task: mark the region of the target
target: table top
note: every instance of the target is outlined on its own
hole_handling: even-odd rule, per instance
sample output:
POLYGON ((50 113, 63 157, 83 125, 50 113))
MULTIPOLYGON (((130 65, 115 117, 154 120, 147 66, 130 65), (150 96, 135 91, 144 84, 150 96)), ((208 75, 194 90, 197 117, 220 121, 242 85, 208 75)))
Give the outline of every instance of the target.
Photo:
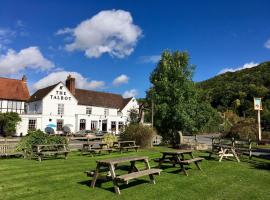
POLYGON ((126 162, 134 161, 147 160, 148 160, 148 157, 146 156, 134 156, 130 157, 123 157, 113 158, 101 160, 97 160, 96 162, 98 163, 105 164, 114 164, 112 165, 126 162))
POLYGON ((90 142, 82 144, 85 146, 96 145, 107 145, 107 143, 103 142, 96 141, 92 141, 90 142))
POLYGON ((194 151, 192 150, 180 150, 176 151, 166 151, 160 152, 163 154, 174 155, 178 155, 182 154, 191 153, 194 151))
POLYGON ((118 142, 114 142, 117 143, 135 143, 135 141, 116 141, 118 142))
POLYGON ((60 146, 64 146, 67 144, 44 144, 40 145, 34 145, 32 146, 41 147, 47 147, 60 146))

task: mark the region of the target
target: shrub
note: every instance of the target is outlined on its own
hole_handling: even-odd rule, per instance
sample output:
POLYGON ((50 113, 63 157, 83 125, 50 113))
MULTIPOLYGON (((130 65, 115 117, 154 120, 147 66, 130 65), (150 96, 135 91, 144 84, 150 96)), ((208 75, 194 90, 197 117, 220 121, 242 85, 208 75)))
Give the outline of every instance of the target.
POLYGON ((135 140, 136 142, 136 144, 140 145, 142 148, 151 147, 153 138, 156 133, 156 131, 152 128, 148 126, 145 126, 141 124, 129 124, 123 133, 121 133, 120 138, 124 140, 135 140))
POLYGON ((36 130, 34 131, 29 131, 27 136, 23 137, 22 139, 19 143, 17 147, 17 150, 22 151, 22 150, 26 151, 27 154, 30 154, 32 149, 33 144, 34 145, 45 144, 67 144, 67 141, 65 137, 54 135, 56 136, 51 136, 45 133, 40 130, 36 130))
POLYGON ((113 145, 113 143, 117 141, 117 137, 114 135, 110 133, 106 133, 104 136, 102 141, 106 143, 108 147, 112 147, 113 145))
POLYGON ((240 121, 232 126, 227 136, 228 137, 233 137, 237 139, 250 139, 255 140, 257 139, 258 131, 258 126, 255 120, 256 119, 251 118, 247 118, 247 119, 240 120, 240 121))
POLYGON ((20 115, 19 117, 18 113, 10 112, 6 112, 8 113, 0 113, 0 132, 3 132, 5 136, 12 136, 16 131, 16 126, 21 120, 20 115))

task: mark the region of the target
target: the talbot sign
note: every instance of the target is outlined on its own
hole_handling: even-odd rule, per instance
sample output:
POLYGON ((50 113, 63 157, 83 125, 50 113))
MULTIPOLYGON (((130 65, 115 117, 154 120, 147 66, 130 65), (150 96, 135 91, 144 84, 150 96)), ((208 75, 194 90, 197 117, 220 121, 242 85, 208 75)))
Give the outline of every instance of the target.
POLYGON ((63 91, 56 91, 56 94, 54 95, 50 95, 51 99, 58 100, 66 100, 70 101, 71 99, 71 97, 67 96, 67 93, 63 91))

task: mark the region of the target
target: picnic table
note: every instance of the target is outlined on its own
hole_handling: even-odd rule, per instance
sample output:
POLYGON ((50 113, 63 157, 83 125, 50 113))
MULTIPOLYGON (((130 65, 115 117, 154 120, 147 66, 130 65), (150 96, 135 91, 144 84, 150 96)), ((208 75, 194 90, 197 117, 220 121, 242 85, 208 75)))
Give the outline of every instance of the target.
POLYGON ((133 149, 137 152, 139 147, 141 146, 136 145, 136 142, 134 141, 116 141, 118 142, 114 142, 113 146, 118 149, 119 149, 121 153, 124 151, 128 151, 129 149, 133 149))
POLYGON ((59 155, 64 155, 65 159, 67 159, 67 154, 68 156, 69 150, 67 148, 66 144, 43 144, 41 145, 33 145, 32 148, 33 154, 38 157, 39 163, 44 158, 42 157, 48 156, 52 156, 52 155, 56 157, 59 155))
POLYGON ((232 145, 216 144, 212 146, 212 153, 216 151, 218 151, 219 159, 219 161, 220 163, 225 156, 225 158, 230 157, 236 157, 234 158, 238 161, 236 162, 240 162, 240 160, 236 152, 236 150, 234 146, 232 145))
POLYGON ((174 168, 176 164, 179 164, 181 169, 181 172, 182 170, 187 177, 188 175, 188 174, 184 166, 186 165, 190 165, 191 163, 195 163, 195 164, 199 170, 202 170, 199 164, 203 159, 203 158, 198 157, 196 159, 193 155, 193 151, 191 150, 181 150, 177 151, 164 151, 160 153, 162 153, 162 157, 159 159, 158 160, 159 164, 158 167, 160 168, 164 162, 172 163, 174 168), (189 155, 190 159, 185 159, 185 155, 189 155))
POLYGON ((156 184, 155 183, 154 175, 159 175, 162 170, 153 168, 151 169, 148 161, 148 157, 144 156, 134 156, 132 157, 122 157, 107 159, 102 160, 98 160, 96 161, 97 165, 95 170, 86 172, 88 176, 93 176, 93 178, 91 182, 91 187, 94 188, 97 180, 100 176, 100 172, 108 172, 107 178, 111 179, 114 185, 114 187, 115 193, 120 194, 119 183, 121 182, 127 184, 128 184, 130 180, 138 178, 143 176, 147 176, 148 175, 152 184, 156 184), (119 164, 124 165, 122 164, 126 164, 129 163, 129 174, 117 175, 115 170, 119 164), (144 162, 145 166, 145 169, 141 170, 139 170, 136 166, 136 162, 144 162))
POLYGON ((87 153, 91 153, 89 154, 94 155, 98 153, 100 154, 102 152, 107 152, 111 153, 113 150, 112 148, 108 148, 108 144, 104 142, 98 141, 91 141, 93 142, 84 143, 82 148, 81 151, 82 154, 87 153))
POLYGON ((12 156, 24 156, 24 153, 20 151, 20 152, 16 150, 16 144, 8 143, 4 143, 6 144, 0 144, 0 157, 5 156, 5 157, 12 156))

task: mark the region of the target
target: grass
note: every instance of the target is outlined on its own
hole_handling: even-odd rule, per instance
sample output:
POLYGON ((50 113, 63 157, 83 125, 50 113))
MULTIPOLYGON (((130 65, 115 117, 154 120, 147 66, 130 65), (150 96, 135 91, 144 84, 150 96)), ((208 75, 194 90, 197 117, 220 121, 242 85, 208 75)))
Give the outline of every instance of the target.
MULTIPOLYGON (((95 169, 95 159, 102 159, 111 157, 141 155, 146 155, 150 158, 157 158, 161 156, 159 147, 151 150, 142 150, 137 153, 133 152, 121 154, 115 152, 111 155, 97 156, 98 157, 82 156, 76 152, 71 153, 67 160, 61 159, 52 159, 43 161, 40 163, 34 160, 16 159, 0 159, 0 199, 3 200, 44 200, 60 200, 67 199, 71 200, 92 199, 167 199, 165 200, 174 199, 206 199, 210 200, 219 199, 242 199, 246 200, 251 199, 269 199, 270 193, 270 162, 263 160, 256 160, 249 162, 245 157, 239 164, 235 161, 225 160, 220 163, 216 160, 205 160, 202 164, 203 172, 199 172, 193 164, 188 171, 189 176, 187 177, 177 172, 177 168, 165 168, 161 175, 156 178, 156 185, 152 185, 148 183, 148 176, 132 182, 128 185, 121 185, 121 195, 119 196, 113 193, 113 186, 111 182, 106 182, 94 189, 89 188, 90 180, 83 172, 89 169, 95 169)), ((151 167, 157 164, 151 161, 151 167)), ((207 154, 198 153, 199 157, 207 154)))

